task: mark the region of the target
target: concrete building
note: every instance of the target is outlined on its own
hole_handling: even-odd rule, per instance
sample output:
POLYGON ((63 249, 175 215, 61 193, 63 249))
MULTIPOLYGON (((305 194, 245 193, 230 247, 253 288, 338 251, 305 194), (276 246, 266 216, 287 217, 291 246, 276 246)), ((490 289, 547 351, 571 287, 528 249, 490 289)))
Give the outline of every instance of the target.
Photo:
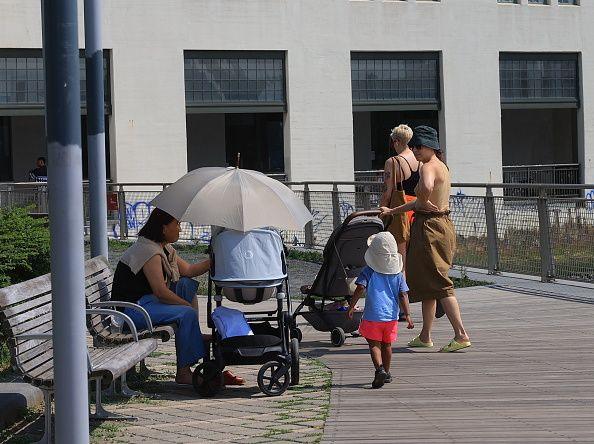
MULTIPOLYGON (((388 129, 400 123, 427 123, 438 127, 454 180, 470 182, 500 182, 506 165, 568 164, 567 182, 594 182, 594 0, 247 0, 105 0, 103 24, 106 71, 106 114, 111 180, 121 182, 168 182, 199 166, 234 164, 237 151, 242 153, 242 166, 286 174, 290 180, 352 180, 354 171, 381 168, 386 157, 388 129)), ((22 180, 38 155, 43 155, 43 75, 41 55, 40 0, 0 0, 0 181, 22 180)), ((79 4, 80 48, 84 47, 82 0, 79 4)))

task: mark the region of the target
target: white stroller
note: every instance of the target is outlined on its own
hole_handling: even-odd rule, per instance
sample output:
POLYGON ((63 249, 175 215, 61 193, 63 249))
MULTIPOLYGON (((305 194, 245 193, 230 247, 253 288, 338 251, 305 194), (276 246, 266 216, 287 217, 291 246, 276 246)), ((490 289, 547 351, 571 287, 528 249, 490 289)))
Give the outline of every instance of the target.
POLYGON ((203 396, 214 396, 222 386, 222 372, 226 365, 245 365, 262 364, 257 380, 260 390, 268 396, 280 395, 290 386, 299 383, 299 343, 297 339, 290 339, 290 331, 293 320, 291 314, 291 301, 289 293, 286 260, 283 243, 278 233, 271 229, 257 229, 245 233, 232 230, 224 230, 212 235, 210 247, 211 271, 209 275, 207 313, 208 324, 212 331, 212 356, 209 347, 207 356, 194 372, 194 388, 203 396), (246 312, 245 317, 254 335, 234 336, 223 339, 213 320, 213 298, 218 308, 222 305, 223 296, 233 302, 249 305, 261 303, 272 298, 276 298, 276 310, 246 312))

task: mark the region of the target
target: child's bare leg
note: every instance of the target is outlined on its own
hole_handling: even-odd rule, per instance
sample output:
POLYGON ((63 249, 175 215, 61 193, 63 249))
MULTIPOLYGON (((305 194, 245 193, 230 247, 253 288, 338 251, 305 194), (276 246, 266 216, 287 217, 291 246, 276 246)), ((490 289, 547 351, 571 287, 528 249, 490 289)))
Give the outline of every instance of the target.
POLYGON ((381 344, 381 355, 384 368, 387 373, 389 373, 390 369, 391 362, 392 356, 392 344, 383 342, 381 344))
POLYGON ((381 366, 383 362, 382 359, 381 342, 368 339, 367 340, 367 341, 369 345, 371 357, 373 363, 376 369, 377 369, 381 366))

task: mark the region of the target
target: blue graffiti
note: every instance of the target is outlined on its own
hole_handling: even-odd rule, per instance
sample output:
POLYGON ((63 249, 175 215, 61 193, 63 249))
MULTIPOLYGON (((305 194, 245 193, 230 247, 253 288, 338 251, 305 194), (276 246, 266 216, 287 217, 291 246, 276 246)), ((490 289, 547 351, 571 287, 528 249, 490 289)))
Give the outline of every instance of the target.
POLYGON ((594 190, 589 190, 585 197, 586 197, 586 208, 589 210, 594 210, 594 190))
MULTIPOLYGON (((128 232, 139 230, 146 222, 153 208, 149 202, 143 201, 138 201, 134 203, 130 203, 126 202, 126 209, 125 213, 126 217, 126 224, 128 232)), ((120 233, 120 224, 118 221, 113 228, 113 233, 114 237, 119 237, 120 233)))
POLYGON ((465 214, 465 200, 466 196, 460 188, 455 195, 451 197, 452 211, 457 212, 455 211, 459 211, 465 214))
POLYGON ((347 216, 352 213, 356 211, 353 205, 348 202, 341 201, 343 202, 339 202, 340 213, 341 219, 342 220, 346 219, 347 216))

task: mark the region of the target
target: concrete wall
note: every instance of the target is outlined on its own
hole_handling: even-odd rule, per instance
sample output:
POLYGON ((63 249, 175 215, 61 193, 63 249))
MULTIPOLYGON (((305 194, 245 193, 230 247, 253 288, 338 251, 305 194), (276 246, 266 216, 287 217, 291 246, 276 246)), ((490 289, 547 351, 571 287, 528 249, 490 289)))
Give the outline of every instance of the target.
POLYGON ((226 161, 225 132, 225 114, 188 114, 186 119, 187 133, 187 167, 188 171, 195 169, 201 166, 224 166, 226 161))
MULTIPOLYGON (((560 6, 553 0, 551 6, 515 5, 497 4, 497 0, 443 0, 439 2, 416 1, 292 0, 179 0, 174 2, 158 0, 104 0, 104 47, 112 49, 113 90, 112 143, 112 178, 119 181, 172 181, 185 173, 188 165, 183 74, 183 51, 206 49, 229 50, 286 50, 288 112, 285 118, 285 169, 292 180, 324 179, 351 180, 354 168, 350 73, 350 51, 441 51, 443 63, 443 108, 440 115, 441 133, 454 181, 501 181, 501 113, 499 93, 499 51, 569 51, 582 53, 583 105, 579 119, 584 134, 579 147, 586 181, 594 182, 594 12, 594 1, 582 0, 580 7, 560 6)), ((0 48, 37 48, 41 45, 39 0, 0 0, 0 48)), ((82 0, 79 0, 82 45, 82 0)))

